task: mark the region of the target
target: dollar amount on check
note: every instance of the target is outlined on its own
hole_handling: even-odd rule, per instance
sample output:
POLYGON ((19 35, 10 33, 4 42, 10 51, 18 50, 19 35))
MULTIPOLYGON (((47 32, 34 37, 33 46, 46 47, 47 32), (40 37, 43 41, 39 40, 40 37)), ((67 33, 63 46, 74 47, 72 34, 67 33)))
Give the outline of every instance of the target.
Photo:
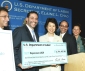
POLYGON ((42 66, 54 64, 64 64, 68 62, 67 56, 67 52, 66 43, 65 42, 63 43, 57 43, 43 42, 21 42, 21 46, 22 56, 22 65, 23 67, 34 66, 42 66))

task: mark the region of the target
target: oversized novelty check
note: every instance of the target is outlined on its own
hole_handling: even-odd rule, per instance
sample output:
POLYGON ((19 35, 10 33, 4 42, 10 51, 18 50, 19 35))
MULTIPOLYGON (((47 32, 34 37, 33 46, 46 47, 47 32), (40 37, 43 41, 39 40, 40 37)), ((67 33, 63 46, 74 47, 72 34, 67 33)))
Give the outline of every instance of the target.
POLYGON ((66 43, 61 42, 63 43, 57 43, 43 42, 21 42, 22 57, 22 66, 25 68, 29 66, 42 66, 54 64, 63 64, 68 62, 67 58, 67 54, 66 43))

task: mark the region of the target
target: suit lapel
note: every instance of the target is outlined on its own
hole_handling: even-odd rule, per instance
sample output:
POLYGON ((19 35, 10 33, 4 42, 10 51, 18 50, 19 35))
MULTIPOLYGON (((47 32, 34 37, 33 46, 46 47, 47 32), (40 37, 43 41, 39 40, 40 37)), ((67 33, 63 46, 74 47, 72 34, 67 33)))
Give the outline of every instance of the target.
POLYGON ((39 40, 39 38, 38 33, 35 32, 36 38, 38 42, 39 40))
POLYGON ((49 42, 49 38, 47 33, 45 36, 45 42, 49 42))
POLYGON ((63 35, 63 40, 64 42, 67 38, 68 33, 65 33, 64 37, 63 35))
POLYGON ((57 37, 55 33, 54 36, 53 42, 59 42, 58 38, 57 37))
MULTIPOLYGON (((27 34, 32 42, 33 41, 34 41, 29 30, 25 24, 24 26, 26 30, 27 34)), ((37 33, 34 31, 36 36, 37 41, 39 41, 39 37, 37 33)))
POLYGON ((22 26, 26 29, 26 32, 31 41, 33 41, 33 39, 29 30, 26 25, 22 26))

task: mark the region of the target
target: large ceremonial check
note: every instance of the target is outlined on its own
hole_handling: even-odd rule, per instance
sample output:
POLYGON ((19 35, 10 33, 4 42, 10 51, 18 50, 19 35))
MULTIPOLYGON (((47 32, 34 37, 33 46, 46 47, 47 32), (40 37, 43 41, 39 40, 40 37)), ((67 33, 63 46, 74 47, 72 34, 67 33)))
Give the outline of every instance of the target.
POLYGON ((41 66, 55 64, 63 64, 68 62, 67 56, 67 52, 66 43, 61 42, 63 43, 59 43, 55 42, 57 43, 43 42, 26 42, 22 41, 21 44, 22 58, 22 66, 25 68, 29 66, 41 66))
POLYGON ((12 35, 12 31, 10 30, 0 30, 0 71, 16 71, 15 64, 14 55, 14 53, 13 50, 14 52, 13 48, 12 35))

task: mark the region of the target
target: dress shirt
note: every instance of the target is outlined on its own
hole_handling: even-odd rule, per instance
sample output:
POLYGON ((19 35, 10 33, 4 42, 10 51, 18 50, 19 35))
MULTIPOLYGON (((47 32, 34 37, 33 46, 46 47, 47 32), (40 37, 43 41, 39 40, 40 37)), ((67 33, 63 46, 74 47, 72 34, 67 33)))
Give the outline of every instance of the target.
POLYGON ((30 32, 33 38, 33 41, 35 37, 35 42, 37 42, 36 36, 34 31, 34 33, 33 34, 34 29, 30 28, 26 23, 26 25, 30 32))

